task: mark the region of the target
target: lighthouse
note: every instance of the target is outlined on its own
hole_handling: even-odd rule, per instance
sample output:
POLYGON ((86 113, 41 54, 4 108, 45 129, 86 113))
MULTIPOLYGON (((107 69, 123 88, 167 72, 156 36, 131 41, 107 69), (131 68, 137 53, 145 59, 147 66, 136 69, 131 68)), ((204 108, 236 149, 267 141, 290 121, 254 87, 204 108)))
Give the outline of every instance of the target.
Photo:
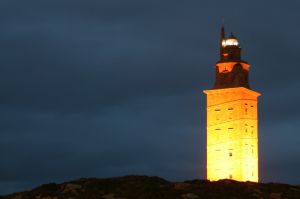
POLYGON ((212 88, 204 91, 207 98, 207 179, 213 181, 223 179, 231 179, 239 181, 249 181, 258 182, 259 178, 258 167, 258 118, 257 113, 259 93, 250 88, 248 75, 251 66, 241 58, 241 48, 238 40, 232 33, 226 38, 224 27, 222 27, 220 37, 220 58, 215 67, 215 82, 212 88))

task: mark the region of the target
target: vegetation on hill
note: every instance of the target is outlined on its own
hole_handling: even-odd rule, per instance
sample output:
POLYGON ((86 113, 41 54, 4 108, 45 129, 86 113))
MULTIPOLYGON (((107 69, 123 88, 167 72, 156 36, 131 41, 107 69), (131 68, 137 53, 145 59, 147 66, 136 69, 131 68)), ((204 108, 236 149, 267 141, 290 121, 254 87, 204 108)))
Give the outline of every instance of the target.
POLYGON ((212 182, 205 180, 197 180, 181 182, 170 182, 158 177, 136 176, 127 176, 122 177, 103 179, 90 178, 88 179, 81 179, 60 184, 53 183, 44 185, 30 191, 22 192, 0 197, 0 199, 185 199, 220 198, 267 198, 276 199, 291 198, 300 199, 300 187, 285 184, 271 183, 267 183, 239 182, 231 180, 223 180, 212 182))

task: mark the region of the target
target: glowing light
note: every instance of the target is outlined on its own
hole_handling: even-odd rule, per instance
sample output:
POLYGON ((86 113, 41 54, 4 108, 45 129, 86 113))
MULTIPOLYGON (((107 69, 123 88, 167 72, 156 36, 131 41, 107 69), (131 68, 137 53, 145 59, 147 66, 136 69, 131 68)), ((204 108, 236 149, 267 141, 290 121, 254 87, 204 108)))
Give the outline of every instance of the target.
POLYGON ((238 46, 239 45, 237 39, 233 38, 230 38, 225 41, 225 46, 238 46))
POLYGON ((225 47, 226 46, 226 42, 223 38, 222 42, 222 46, 225 47))
MULTIPOLYGON (((236 63, 237 62, 224 62, 222 63, 217 63, 217 66, 219 70, 219 72, 231 72, 233 68, 236 63)), ((239 63, 242 65, 243 69, 249 71, 249 69, 250 65, 245 63, 239 63)), ((226 55, 227 54, 223 54, 224 56, 228 56, 228 54, 226 55)))
POLYGON ((258 154, 257 109, 257 97, 261 94, 243 87, 239 87, 237 88, 232 88, 208 90, 203 91, 207 94, 207 179, 214 181, 221 179, 232 179, 240 181, 251 181, 258 182, 258 154))

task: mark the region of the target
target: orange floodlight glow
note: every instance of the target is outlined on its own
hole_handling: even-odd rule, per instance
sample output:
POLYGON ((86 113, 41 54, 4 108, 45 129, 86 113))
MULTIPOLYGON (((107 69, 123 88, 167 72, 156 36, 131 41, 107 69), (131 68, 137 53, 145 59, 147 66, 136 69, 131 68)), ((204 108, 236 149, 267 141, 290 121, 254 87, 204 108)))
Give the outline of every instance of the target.
POLYGON ((203 92, 207 94, 207 179, 211 180, 228 179, 232 179, 240 181, 249 181, 258 182, 258 142, 257 119, 257 97, 261 94, 243 87, 236 88, 231 88, 211 90, 206 90, 203 92))

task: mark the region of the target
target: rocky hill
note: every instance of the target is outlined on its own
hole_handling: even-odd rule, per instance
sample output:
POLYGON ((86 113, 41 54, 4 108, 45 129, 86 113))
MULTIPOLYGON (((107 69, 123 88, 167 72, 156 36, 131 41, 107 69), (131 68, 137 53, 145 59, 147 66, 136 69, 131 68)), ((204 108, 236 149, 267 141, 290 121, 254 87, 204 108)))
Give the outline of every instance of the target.
POLYGON ((212 182, 205 180, 197 180, 181 182, 170 182, 158 177, 136 176, 127 176, 118 178, 100 179, 93 178, 85 179, 81 179, 74 181, 58 184, 53 183, 44 185, 30 191, 22 192, 0 197, 0 199, 183 199, 218 198, 269 198, 273 199, 294 198, 300 199, 300 187, 285 184, 271 183, 266 184, 260 183, 244 182, 246 183, 229 180, 221 180, 216 182, 212 182))

